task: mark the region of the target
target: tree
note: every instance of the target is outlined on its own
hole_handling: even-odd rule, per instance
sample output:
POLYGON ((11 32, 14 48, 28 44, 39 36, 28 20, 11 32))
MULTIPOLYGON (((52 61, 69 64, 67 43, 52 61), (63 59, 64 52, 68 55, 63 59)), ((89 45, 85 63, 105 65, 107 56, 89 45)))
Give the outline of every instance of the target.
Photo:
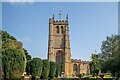
POLYGON ((92 75, 96 75, 97 76, 100 70, 99 59, 97 54, 92 54, 91 58, 92 60, 90 63, 91 73, 92 75))
POLYGON ((64 73, 64 64, 59 64, 60 66, 60 77, 62 74, 63 71, 64 73))
POLYGON ((16 49, 8 49, 10 48, 6 49, 3 51, 2 52, 2 60, 3 64, 2 62, 4 73, 4 78, 21 78, 22 75, 24 71, 25 67, 24 68, 25 64, 25 57, 23 53, 16 49))
POLYGON ((30 64, 31 60, 29 60, 28 62, 27 60, 26 67, 26 71, 27 75, 28 75, 32 74, 30 72, 30 64))
POLYGON ((21 78, 22 75, 25 70, 25 65, 26 67, 25 63, 26 59, 22 46, 22 43, 18 41, 17 40, 17 39, 9 34, 5 31, 0 31, 0 34, 2 38, 2 47, 1 51, 2 55, 2 69, 3 73, 2 71, 3 78, 21 78))
POLYGON ((27 75, 30 75, 30 66, 31 54, 30 56, 26 49, 23 48, 24 52, 26 56, 26 71, 27 75))
POLYGON ((26 49, 23 48, 24 52, 26 56, 27 61, 31 60, 31 54, 30 56, 26 49))
POLYGON ((114 56, 118 51, 118 44, 120 40, 120 36, 116 35, 113 35, 109 37, 107 36, 105 41, 102 42, 101 48, 101 52, 100 56, 101 60, 105 61, 105 60, 109 59, 109 58, 114 56))
POLYGON ((56 63, 54 62, 50 62, 50 67, 49 76, 50 78, 54 78, 55 77, 56 67, 56 63))
POLYGON ((49 68, 50 70, 50 62, 47 60, 43 60, 43 65, 41 77, 43 79, 47 79, 49 75, 49 70, 50 72, 49 68))
POLYGON ((55 77, 59 77, 61 74, 61 65, 60 64, 56 64, 56 72, 55 77))
POLYGON ((120 77, 120 67, 119 69, 120 63, 120 57, 119 59, 120 55, 120 36, 116 35, 113 35, 109 37, 106 37, 106 40, 102 42, 101 50, 101 54, 100 52, 99 57, 101 61, 102 66, 101 67, 102 72, 107 72, 107 71, 111 72, 113 76, 115 76, 120 77), (116 74, 118 75, 115 75, 116 74))
POLYGON ((41 59, 39 58, 34 58, 27 64, 31 65, 27 67, 30 67, 30 73, 32 76, 32 78, 39 77, 40 78, 42 72, 42 68, 43 64, 41 59))

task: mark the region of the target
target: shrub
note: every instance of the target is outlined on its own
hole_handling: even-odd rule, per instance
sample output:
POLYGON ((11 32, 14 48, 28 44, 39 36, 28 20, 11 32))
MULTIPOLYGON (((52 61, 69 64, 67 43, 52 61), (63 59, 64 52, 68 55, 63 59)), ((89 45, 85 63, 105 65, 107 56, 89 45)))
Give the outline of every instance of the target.
POLYGON ((50 78, 54 78, 56 70, 56 63, 54 62, 50 62, 50 67, 49 76, 50 78))
POLYGON ((40 77, 41 75, 42 70, 42 66, 43 64, 41 59, 39 58, 33 58, 30 62, 30 74, 31 74, 33 78, 37 76, 40 77))
POLYGON ((49 74, 50 64, 51 63, 47 60, 43 60, 43 65, 41 77, 43 79, 47 79, 49 74))

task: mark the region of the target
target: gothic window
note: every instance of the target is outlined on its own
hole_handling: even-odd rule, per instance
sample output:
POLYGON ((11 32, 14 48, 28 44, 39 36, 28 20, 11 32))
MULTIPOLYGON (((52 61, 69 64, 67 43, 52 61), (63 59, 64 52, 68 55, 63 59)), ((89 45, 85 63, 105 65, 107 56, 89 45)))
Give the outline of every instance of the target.
POLYGON ((61 33, 63 33, 64 32, 63 27, 62 25, 61 27, 61 33))
POLYGON ((59 33, 59 26, 56 27, 56 32, 59 33))
POLYGON ((63 63, 64 61, 64 54, 60 51, 59 50, 56 54, 56 63, 63 63))
POLYGON ((73 71, 77 72, 77 64, 74 64, 73 67, 73 71))

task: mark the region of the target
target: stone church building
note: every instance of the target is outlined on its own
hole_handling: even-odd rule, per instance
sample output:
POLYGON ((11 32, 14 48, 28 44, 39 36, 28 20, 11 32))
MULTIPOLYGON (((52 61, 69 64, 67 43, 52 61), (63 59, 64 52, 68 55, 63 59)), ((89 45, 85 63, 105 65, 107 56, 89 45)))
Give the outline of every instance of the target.
POLYGON ((67 77, 72 76, 76 76, 77 74, 81 74, 85 75, 89 74, 90 70, 89 69, 89 62, 85 61, 83 61, 75 59, 71 59, 71 50, 70 46, 69 33, 69 28, 68 15, 66 16, 66 20, 60 20, 62 19, 56 20, 54 18, 54 14, 53 17, 49 19, 49 34, 48 49, 48 60, 51 61, 55 62, 59 64, 64 64, 64 75, 67 77))

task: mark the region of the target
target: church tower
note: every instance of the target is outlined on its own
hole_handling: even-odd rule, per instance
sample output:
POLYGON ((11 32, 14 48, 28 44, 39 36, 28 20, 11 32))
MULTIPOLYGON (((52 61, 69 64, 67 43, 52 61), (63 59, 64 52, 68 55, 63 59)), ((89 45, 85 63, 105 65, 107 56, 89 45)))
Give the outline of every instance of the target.
POLYGON ((51 61, 55 62, 59 64, 63 64, 64 65, 64 69, 66 70, 63 71, 66 76, 72 75, 71 74, 71 57, 70 48, 69 33, 68 19, 68 15, 67 15, 65 20, 61 20, 61 15, 59 20, 55 20, 54 18, 54 14, 53 17, 49 19, 49 34, 48 49, 48 60, 51 61))

